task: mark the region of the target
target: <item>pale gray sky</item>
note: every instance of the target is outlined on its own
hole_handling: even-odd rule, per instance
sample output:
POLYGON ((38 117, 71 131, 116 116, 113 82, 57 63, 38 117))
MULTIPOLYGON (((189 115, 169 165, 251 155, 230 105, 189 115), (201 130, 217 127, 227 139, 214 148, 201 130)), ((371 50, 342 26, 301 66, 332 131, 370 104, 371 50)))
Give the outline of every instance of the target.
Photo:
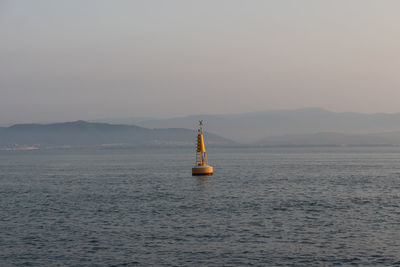
POLYGON ((400 112, 400 1, 394 0, 301 0, 248 1, 238 0, 160 1, 40 0, 12 0, 0 2, 0 124, 11 123, 139 116, 167 117, 202 113, 232 113, 317 106, 335 111, 382 112, 400 112))

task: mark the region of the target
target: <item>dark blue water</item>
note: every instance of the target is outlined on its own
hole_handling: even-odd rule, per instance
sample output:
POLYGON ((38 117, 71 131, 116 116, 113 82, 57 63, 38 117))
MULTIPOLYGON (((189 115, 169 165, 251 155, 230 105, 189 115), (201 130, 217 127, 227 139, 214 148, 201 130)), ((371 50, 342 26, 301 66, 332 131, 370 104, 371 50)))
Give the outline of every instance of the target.
POLYGON ((194 155, 191 148, 173 149, 78 151, 52 151, 0 152, 0 265, 52 266, 63 265, 83 266, 94 265, 108 266, 155 265, 205 266, 284 265, 304 266, 339 265, 400 265, 400 148, 285 148, 263 149, 237 148, 209 149, 209 161, 215 168, 214 176, 206 178, 191 177, 194 155))

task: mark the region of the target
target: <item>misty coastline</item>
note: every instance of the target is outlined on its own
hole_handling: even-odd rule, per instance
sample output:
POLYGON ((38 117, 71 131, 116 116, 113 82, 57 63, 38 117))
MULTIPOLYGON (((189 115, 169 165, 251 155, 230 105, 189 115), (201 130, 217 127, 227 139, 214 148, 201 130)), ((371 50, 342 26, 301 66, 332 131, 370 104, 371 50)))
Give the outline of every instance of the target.
MULTIPOLYGON (((317 108, 307 108, 298 110, 270 111, 254 113, 218 115, 202 115, 164 119, 155 119, 135 120, 135 124, 120 124, 121 119, 109 119, 102 122, 79 121, 43 124, 18 124, 7 127, 0 127, 0 150, 7 151, 23 151, 41 149, 55 149, 59 150, 74 149, 128 149, 142 147, 192 147, 195 142, 195 130, 190 128, 197 119, 205 117, 209 131, 206 136, 206 143, 212 147, 341 147, 376 146, 395 147, 400 146, 400 114, 373 114, 337 113, 317 108)), ((124 119, 126 123, 130 119, 124 119)))

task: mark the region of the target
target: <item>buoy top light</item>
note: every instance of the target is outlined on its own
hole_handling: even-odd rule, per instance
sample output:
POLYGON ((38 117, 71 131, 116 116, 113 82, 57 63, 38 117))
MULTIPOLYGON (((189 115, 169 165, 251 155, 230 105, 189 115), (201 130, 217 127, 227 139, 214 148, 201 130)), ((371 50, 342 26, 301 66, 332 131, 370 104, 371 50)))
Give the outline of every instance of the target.
POLYGON ((194 167, 192 169, 192 175, 212 175, 213 173, 213 167, 208 165, 208 162, 207 155, 204 142, 203 131, 203 120, 199 120, 199 126, 197 138, 196 158, 196 162, 194 167))

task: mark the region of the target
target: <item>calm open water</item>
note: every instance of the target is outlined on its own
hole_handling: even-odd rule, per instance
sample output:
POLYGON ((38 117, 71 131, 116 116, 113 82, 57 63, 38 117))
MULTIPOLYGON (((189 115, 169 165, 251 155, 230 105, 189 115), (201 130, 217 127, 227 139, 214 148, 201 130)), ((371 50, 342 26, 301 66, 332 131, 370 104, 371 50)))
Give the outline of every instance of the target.
POLYGON ((0 153, 0 265, 53 266, 62 265, 85 266, 91 265, 110 266, 152 265, 205 266, 268 266, 291 265, 295 266, 346 265, 400 265, 400 148, 212 148, 208 150, 210 163, 216 167, 214 176, 206 178, 191 177, 194 156, 192 148, 172 149, 158 149, 81 151, 25 151, 0 153))

